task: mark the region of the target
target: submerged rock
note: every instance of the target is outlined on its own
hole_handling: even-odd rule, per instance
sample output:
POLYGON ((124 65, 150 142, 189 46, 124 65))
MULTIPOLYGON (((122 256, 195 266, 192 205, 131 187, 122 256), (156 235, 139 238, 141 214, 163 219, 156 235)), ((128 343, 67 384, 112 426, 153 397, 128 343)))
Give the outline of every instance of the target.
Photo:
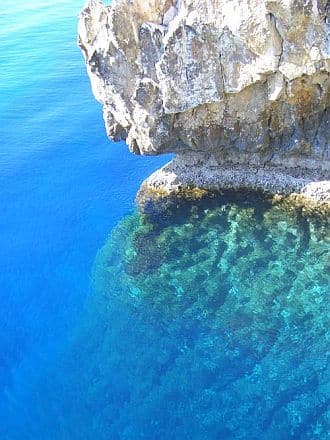
POLYGON ((329 182, 324 182, 312 190, 307 187, 312 182, 325 181, 329 176, 329 123, 328 119, 329 85, 328 2, 324 0, 317 1, 223 0, 118 0, 107 6, 100 0, 90 0, 79 16, 79 44, 84 54, 94 94, 103 105, 105 123, 108 135, 115 140, 124 139, 133 153, 152 155, 172 152, 177 154, 175 161, 157 172, 144 186, 152 189, 164 186, 169 192, 176 191, 176 186, 197 186, 203 188, 242 187, 263 188, 274 193, 302 192, 306 197, 323 201, 329 198, 329 182))
POLYGON ((265 197, 263 193, 225 191, 220 194, 204 194, 199 201, 186 197, 178 204, 168 204, 162 208, 160 217, 153 210, 147 214, 136 214, 123 220, 113 231, 109 240, 97 259, 94 271, 97 290, 112 292, 104 281, 104 277, 115 280, 122 280, 125 286, 131 286, 134 298, 149 298, 157 303, 164 302, 165 308, 160 307, 164 314, 169 300, 167 295, 178 304, 185 295, 196 297, 196 289, 203 289, 204 293, 199 300, 208 303, 208 293, 219 295, 220 279, 227 285, 250 292, 261 300, 260 282, 265 283, 267 294, 272 290, 278 291, 279 282, 284 283, 280 294, 291 285, 292 277, 298 277, 302 269, 313 274, 312 268, 307 266, 315 260, 315 280, 319 277, 323 280, 326 289, 326 270, 329 246, 329 226, 328 213, 319 208, 308 210, 298 199, 295 203, 284 197, 265 197), (311 256, 316 251, 320 256, 311 256), (210 292, 206 286, 210 281, 210 292))
POLYGON ((173 205, 158 218, 137 213, 123 219, 111 233, 95 260, 92 275, 93 289, 61 355, 51 359, 41 382, 36 377, 37 387, 32 381, 31 404, 36 410, 37 423, 31 422, 35 439, 45 438, 45 416, 50 429, 48 439, 187 440, 328 440, 330 429, 330 388, 329 351, 330 329, 328 272, 329 227, 317 211, 308 212, 280 197, 276 201, 259 193, 231 192, 196 201, 185 199, 177 207, 173 205))
POLYGON ((130 432, 127 439, 141 438, 252 439, 327 439, 330 425, 329 400, 329 303, 328 276, 329 229, 324 218, 304 211, 301 207, 286 206, 286 198, 275 201, 260 194, 229 193, 202 199, 199 203, 187 201, 164 212, 161 221, 147 215, 136 214, 123 220, 112 233, 95 261, 93 279, 97 303, 102 305, 108 315, 119 300, 122 309, 129 313, 131 330, 116 331, 116 320, 112 318, 111 329, 115 334, 108 345, 108 356, 118 368, 111 343, 128 337, 135 339, 126 350, 122 374, 130 378, 133 391, 127 399, 130 403, 122 408, 118 426, 113 427, 112 435, 130 432), (136 333, 142 321, 144 326, 144 337, 136 333))

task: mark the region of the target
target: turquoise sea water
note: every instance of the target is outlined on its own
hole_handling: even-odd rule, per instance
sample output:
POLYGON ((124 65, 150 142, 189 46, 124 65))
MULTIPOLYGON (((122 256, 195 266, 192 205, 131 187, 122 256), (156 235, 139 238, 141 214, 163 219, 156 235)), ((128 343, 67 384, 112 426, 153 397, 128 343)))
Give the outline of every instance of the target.
POLYGON ((141 217, 134 212, 134 197, 141 181, 169 158, 142 158, 130 155, 124 144, 113 144, 106 139, 100 108, 92 96, 82 57, 76 45, 76 15, 83 4, 79 1, 5 1, 0 4, 0 139, 0 242, 0 439, 149 439, 245 439, 249 440, 328 439, 330 430, 328 243, 324 221, 306 216, 300 209, 289 211, 282 205, 274 206, 262 199, 255 199, 250 203, 229 195, 171 210, 159 218, 141 217))

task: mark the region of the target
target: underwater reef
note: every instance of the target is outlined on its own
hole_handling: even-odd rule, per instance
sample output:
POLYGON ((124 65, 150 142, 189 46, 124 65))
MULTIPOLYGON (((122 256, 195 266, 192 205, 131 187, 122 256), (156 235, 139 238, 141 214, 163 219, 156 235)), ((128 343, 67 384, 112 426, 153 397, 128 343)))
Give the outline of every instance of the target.
POLYGON ((67 347, 30 389, 36 414, 28 427, 34 438, 44 438, 46 428, 51 439, 157 440, 328 440, 330 429, 330 370, 329 217, 321 210, 308 210, 298 203, 294 205, 285 198, 267 198, 262 194, 231 191, 194 200, 183 199, 181 203, 145 214, 136 212, 120 221, 96 256, 91 275, 92 290, 67 347))
MULTIPOLYGON (((161 216, 134 214, 119 223, 98 255, 93 270, 93 284, 99 302, 109 311, 118 300, 122 309, 132 316, 128 333, 135 332, 142 321, 145 334, 127 354, 127 358, 115 365, 128 379, 133 390, 112 431, 124 439, 152 438, 231 439, 327 439, 330 431, 330 388, 329 349, 330 345, 329 246, 329 226, 324 215, 307 212, 300 206, 287 205, 285 199, 274 200, 261 195, 230 192, 203 198, 199 202, 187 201, 169 209, 161 216)), ((128 337, 120 334, 118 341, 128 337)))

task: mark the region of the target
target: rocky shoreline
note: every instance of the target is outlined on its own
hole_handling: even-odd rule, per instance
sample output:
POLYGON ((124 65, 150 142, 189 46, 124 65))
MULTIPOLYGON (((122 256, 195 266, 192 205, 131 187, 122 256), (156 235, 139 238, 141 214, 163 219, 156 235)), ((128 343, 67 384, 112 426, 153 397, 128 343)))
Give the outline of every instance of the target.
POLYGON ((108 7, 100 0, 89 0, 79 17, 79 44, 83 52, 94 95, 102 103, 106 130, 112 140, 125 140, 130 150, 136 154, 147 155, 174 153, 176 158, 144 181, 137 198, 140 205, 143 197, 151 201, 163 196, 187 193, 189 188, 196 188, 195 192, 245 188, 275 195, 298 195, 308 203, 325 204, 330 203, 329 92, 330 53, 327 38, 329 31, 329 9, 325 0, 317 2, 294 0, 274 2, 266 0, 221 1, 209 0, 118 0, 108 7))
POLYGON ((185 197, 197 200, 205 195, 214 192, 230 190, 256 192, 262 192, 266 195, 273 197, 280 196, 290 197, 292 203, 298 203, 306 205, 322 207, 322 210, 330 212, 330 181, 326 180, 327 172, 321 173, 316 171, 295 169, 289 170, 284 168, 264 166, 262 168, 239 164, 233 164, 220 167, 212 165, 211 161, 189 161, 185 158, 176 157, 170 162, 155 172, 143 182, 137 196, 137 204, 142 212, 146 210, 146 206, 150 203, 161 205, 161 201, 166 204, 165 201, 176 200, 185 197))

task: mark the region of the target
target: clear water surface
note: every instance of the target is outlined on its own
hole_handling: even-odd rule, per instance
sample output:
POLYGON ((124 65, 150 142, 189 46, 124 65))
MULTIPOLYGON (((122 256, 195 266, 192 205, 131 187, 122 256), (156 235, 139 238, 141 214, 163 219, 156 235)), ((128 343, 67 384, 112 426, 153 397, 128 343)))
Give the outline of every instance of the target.
POLYGON ((329 439, 330 421, 328 230, 322 218, 280 203, 274 205, 263 198, 232 194, 170 208, 160 216, 140 216, 134 210, 134 197, 142 180, 169 157, 143 158, 130 155, 124 144, 113 144, 106 139, 100 108, 92 96, 82 57, 76 45, 76 15, 83 2, 37 0, 30 2, 4 0, 0 6, 0 65, 1 69, 0 132, 1 137, 0 162, 0 268, 0 438, 8 440, 25 439, 110 439, 127 440, 148 439, 245 440, 329 439))
POLYGON ((110 143, 105 134, 100 106, 93 98, 80 51, 76 44, 77 15, 84 2, 77 0, 47 0, 17 1, 5 0, 0 3, 0 140, 0 247, 0 439, 57 438, 55 434, 35 436, 29 431, 27 420, 35 424, 28 387, 41 375, 45 364, 49 364, 67 341, 88 293, 91 267, 97 251, 116 222, 133 209, 135 194, 141 181, 152 171, 169 159, 164 158, 142 159, 131 155, 124 144, 110 143))

